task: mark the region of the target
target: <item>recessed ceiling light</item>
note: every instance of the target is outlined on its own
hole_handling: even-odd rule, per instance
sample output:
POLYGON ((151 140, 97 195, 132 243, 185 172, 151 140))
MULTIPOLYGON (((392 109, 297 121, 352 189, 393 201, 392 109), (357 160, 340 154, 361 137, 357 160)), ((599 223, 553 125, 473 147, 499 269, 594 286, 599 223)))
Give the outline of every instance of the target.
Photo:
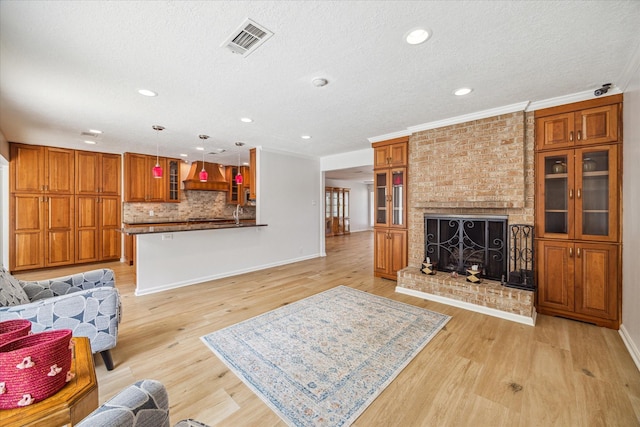
POLYGON ((200 151, 204 151, 204 147, 196 147, 196 150, 200 151))
POLYGON ((156 92, 146 89, 139 89, 138 92, 139 94, 150 97, 154 97, 158 95, 156 92))
POLYGON ((95 141, 89 140, 85 140, 83 141, 87 144, 94 145, 97 143, 95 141))
POLYGON ((188 157, 188 154, 182 153, 179 155, 182 157, 188 157))
POLYGON ((311 136, 309 135, 302 135, 301 138, 303 139, 307 139, 305 140, 311 139, 311 136))
POLYGON ((253 122, 253 119, 246 117, 244 117, 240 119, 241 121, 245 123, 249 123, 253 122))
POLYGON ((89 132, 97 134, 102 134, 103 132, 99 130, 91 129, 90 128, 89 132))
POLYGON ((468 94, 472 92, 473 90, 474 89, 463 87, 465 88, 460 88, 453 92, 457 96, 463 96, 468 94))
POLYGON ((408 32, 405 36, 405 39, 408 44, 415 45, 420 44, 428 40, 431 35, 430 31, 426 29, 422 28, 418 28, 408 32))

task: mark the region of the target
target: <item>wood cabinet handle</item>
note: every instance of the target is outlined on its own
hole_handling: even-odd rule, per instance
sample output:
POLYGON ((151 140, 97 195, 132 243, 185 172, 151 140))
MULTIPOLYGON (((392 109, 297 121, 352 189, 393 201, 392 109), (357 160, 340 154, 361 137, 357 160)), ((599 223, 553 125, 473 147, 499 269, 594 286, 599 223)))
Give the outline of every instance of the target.
POLYGON ((578 189, 577 192, 577 198, 580 199, 581 197, 581 189, 578 189))
POLYGON ((581 130, 577 131, 577 140, 580 141, 581 139, 581 131, 579 131, 581 130))
POLYGON ((569 257, 573 257, 573 249, 571 246, 569 249, 569 257))
POLYGON ((573 189, 570 189, 569 192, 569 199, 573 199, 573 189))
POLYGON ((577 257, 580 258, 581 256, 581 250, 578 246, 577 251, 577 257))
POLYGON ((569 141, 573 141, 574 133, 573 131, 570 131, 569 136, 569 141))

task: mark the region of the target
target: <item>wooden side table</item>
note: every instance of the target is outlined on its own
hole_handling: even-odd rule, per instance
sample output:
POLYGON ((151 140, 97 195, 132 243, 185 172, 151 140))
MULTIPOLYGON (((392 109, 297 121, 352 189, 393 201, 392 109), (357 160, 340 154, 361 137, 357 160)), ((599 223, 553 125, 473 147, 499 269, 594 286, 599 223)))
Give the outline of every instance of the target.
POLYGON ((6 410, 0 410, 0 418, 2 426, 56 427, 76 424, 98 407, 98 388, 93 359, 89 339, 85 337, 74 337, 75 346, 71 370, 76 376, 56 394, 44 400, 25 407, 6 410))

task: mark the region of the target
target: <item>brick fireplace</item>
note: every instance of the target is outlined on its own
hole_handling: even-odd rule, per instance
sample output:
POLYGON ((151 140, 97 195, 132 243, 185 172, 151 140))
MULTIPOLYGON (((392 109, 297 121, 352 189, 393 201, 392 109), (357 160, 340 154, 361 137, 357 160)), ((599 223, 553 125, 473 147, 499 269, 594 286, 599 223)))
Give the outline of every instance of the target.
POLYGON ((535 324, 534 292, 504 287, 497 281, 484 279, 480 284, 468 283, 465 276, 454 278, 442 271, 432 276, 420 273, 420 268, 425 256, 425 215, 505 217, 509 224, 534 224, 534 119, 533 114, 520 111, 412 133, 409 141, 408 224, 408 267, 399 272, 396 291, 442 302, 528 324, 535 324))

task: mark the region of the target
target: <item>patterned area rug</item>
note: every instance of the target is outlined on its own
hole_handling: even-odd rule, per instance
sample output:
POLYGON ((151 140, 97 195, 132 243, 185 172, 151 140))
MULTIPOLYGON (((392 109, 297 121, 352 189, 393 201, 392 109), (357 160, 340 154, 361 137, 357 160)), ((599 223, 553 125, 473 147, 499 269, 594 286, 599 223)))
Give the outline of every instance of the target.
POLYGON ((448 316, 343 286, 326 291, 201 337, 204 343, 240 378, 288 424, 294 426, 346 426, 351 424, 449 320, 448 316))

